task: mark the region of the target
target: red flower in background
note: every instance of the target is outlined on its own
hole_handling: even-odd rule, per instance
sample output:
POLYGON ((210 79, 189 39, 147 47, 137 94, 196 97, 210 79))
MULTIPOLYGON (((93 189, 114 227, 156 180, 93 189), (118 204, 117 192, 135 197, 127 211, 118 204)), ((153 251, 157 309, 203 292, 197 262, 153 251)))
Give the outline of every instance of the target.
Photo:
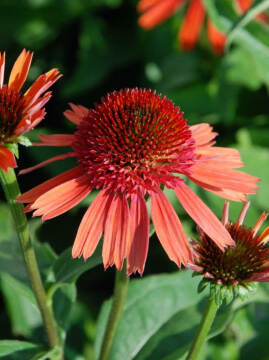
MULTIPOLYGON (((188 3, 188 7, 181 26, 178 33, 179 42, 183 50, 192 50, 198 41, 206 13, 206 10, 203 4, 202 0, 140 0, 137 7, 138 11, 142 14, 138 21, 139 25, 145 29, 151 29, 157 26, 169 18, 185 4, 188 3)), ((209 40, 215 53, 222 54, 226 39, 225 34, 222 34, 215 26, 209 18, 207 20, 207 31, 209 40)), ((240 12, 245 12, 251 5, 253 1, 247 0, 236 0, 236 3, 240 12)), ((256 18, 266 23, 268 20, 266 15, 261 14, 256 18)))
POLYGON ((28 203, 26 211, 34 210, 33 216, 41 216, 45 220, 55 217, 69 210, 81 201, 95 188, 101 190, 86 212, 79 227, 72 252, 73 258, 82 256, 86 259, 91 256, 104 232, 103 253, 103 261, 105 268, 114 264, 121 270, 125 257, 127 260, 127 274, 137 271, 143 273, 149 242, 149 218, 145 198, 151 197, 151 217, 158 237, 169 258, 179 266, 190 262, 192 257, 186 236, 178 216, 162 190, 164 186, 174 190, 182 206, 194 221, 210 236, 220 249, 233 243, 229 234, 218 219, 194 192, 185 183, 182 174, 203 188, 227 199, 243 201, 247 194, 255 193, 257 178, 233 169, 243 166, 237 150, 213 146, 216 135, 208 124, 188 126, 182 112, 169 100, 149 90, 135 88, 118 91, 109 94, 91 109, 71 104, 72 110, 66 110, 65 115, 69 120, 77 125, 77 131, 72 135, 60 134, 40 137, 42 146, 70 146, 73 151, 53 158, 23 172, 31 171, 50 162, 72 156, 78 160, 78 166, 45 182, 20 196, 18 201, 28 203))
POLYGON ((32 61, 33 53, 29 52, 24 49, 16 61, 10 74, 8 84, 4 84, 5 58, 5 53, 0 54, 0 169, 7 172, 9 168, 14 168, 16 165, 15 157, 12 151, 8 148, 9 144, 20 141, 18 138, 26 132, 32 129, 44 118, 45 114, 44 106, 51 97, 51 92, 44 93, 47 89, 61 77, 57 69, 53 69, 39 77, 27 91, 23 94, 21 89, 25 82, 32 61))

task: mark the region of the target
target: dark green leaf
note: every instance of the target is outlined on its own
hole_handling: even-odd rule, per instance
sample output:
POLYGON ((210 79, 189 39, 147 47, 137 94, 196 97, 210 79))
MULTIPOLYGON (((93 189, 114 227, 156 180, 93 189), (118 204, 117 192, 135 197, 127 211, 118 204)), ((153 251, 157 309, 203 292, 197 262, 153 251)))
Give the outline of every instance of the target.
POLYGON ((53 266, 53 272, 56 282, 61 283, 68 283, 76 281, 79 276, 86 271, 91 269, 96 266, 102 263, 101 250, 101 245, 99 245, 92 256, 88 259, 86 261, 82 259, 73 259, 71 253, 71 248, 69 248, 63 252, 55 262, 53 266))
POLYGON ((0 343, 0 357, 2 357, 19 352, 25 350, 33 349, 37 349, 39 347, 38 346, 32 343, 28 342, 13 340, 1 340, 0 343))
MULTIPOLYGON (((196 289, 200 279, 191 277, 191 272, 182 271, 174 274, 152 276, 144 279, 132 281, 129 288, 125 308, 116 335, 112 348, 109 360, 123 359, 148 360, 178 359, 185 354, 193 338, 202 315, 205 304, 201 301, 208 296, 208 292, 198 295, 196 289)), ((96 355, 99 354, 101 341, 104 333, 104 329, 108 316, 111 302, 107 302, 104 306, 98 321, 96 341, 96 355)), ((226 307, 219 314, 221 320, 217 321, 211 332, 212 336, 223 330, 231 314, 230 307, 226 307)))

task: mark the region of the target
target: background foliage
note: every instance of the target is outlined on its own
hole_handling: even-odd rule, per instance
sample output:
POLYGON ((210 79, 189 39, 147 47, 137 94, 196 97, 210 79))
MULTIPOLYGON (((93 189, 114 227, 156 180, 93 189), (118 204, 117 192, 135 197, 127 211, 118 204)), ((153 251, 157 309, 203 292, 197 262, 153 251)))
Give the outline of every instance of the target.
MULTIPOLYGON (((19 0, 2 0, 0 4, 0 49, 7 51, 7 66, 9 70, 23 46, 34 51, 35 55, 28 79, 30 84, 39 74, 57 66, 65 76, 54 87, 54 95, 47 107, 47 115, 40 127, 29 134, 32 140, 37 139, 38 133, 70 132, 74 131, 62 115, 69 101, 89 107, 107 92, 125 87, 150 87, 166 95, 182 108, 189 123, 208 122, 219 132, 218 145, 231 146, 239 149, 246 164, 245 171, 262 178, 257 197, 251 197, 252 205, 245 222, 251 227, 262 211, 269 211, 269 117, 268 87, 269 83, 269 45, 268 26, 252 21, 243 28, 241 23, 235 23, 237 16, 230 0, 219 2, 205 0, 208 12, 216 25, 226 33, 234 26, 227 53, 223 56, 212 55, 204 29, 199 45, 192 52, 181 52, 175 37, 184 12, 178 13, 164 24, 148 33, 137 27, 136 0, 19 0)), ((101 305, 112 293, 114 269, 103 271, 99 249, 89 261, 71 260, 70 249, 83 212, 96 194, 92 193, 82 204, 66 214, 42 224, 38 218, 30 221, 42 275, 49 293, 62 337, 66 339, 66 359, 78 360, 94 358, 94 352, 98 354, 110 305, 108 300, 101 309, 101 305)), ((154 235, 150 243, 149 255, 143 279, 132 280, 125 309, 111 353, 110 360, 164 360, 183 359, 200 319, 205 295, 196 296, 197 278, 192 278, 189 272, 178 272, 176 266, 170 262, 154 235)), ((0 357, 6 359, 53 359, 55 352, 46 353, 40 315, 33 294, 30 289, 10 215, 2 194, 0 209, 0 324, 0 357)), ((210 334, 215 336, 201 355, 201 359, 238 360, 253 358, 259 353, 259 360, 269 360, 267 337, 269 329, 269 285, 260 286, 251 304, 236 302, 221 311, 210 334)), ((19 178, 22 192, 71 166, 72 160, 65 161, 19 178)), ((55 149, 20 148, 19 168, 31 166, 55 154, 55 149)), ((187 233, 192 236, 194 229, 192 223, 180 207, 173 194, 166 191, 182 220, 187 233)), ((196 191, 220 217, 223 201, 203 191, 196 191)), ((231 207, 231 219, 235 218, 242 205, 233 203, 231 207)))

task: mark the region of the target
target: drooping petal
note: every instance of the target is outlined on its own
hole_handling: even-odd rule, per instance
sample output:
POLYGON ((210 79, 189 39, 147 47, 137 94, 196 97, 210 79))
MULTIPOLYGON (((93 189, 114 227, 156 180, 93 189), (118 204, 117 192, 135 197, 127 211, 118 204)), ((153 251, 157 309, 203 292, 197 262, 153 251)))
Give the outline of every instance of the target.
POLYGON ((46 192, 63 183, 72 179, 82 176, 84 173, 83 168, 79 166, 75 168, 74 168, 63 173, 51 179, 46 181, 43 183, 24 193, 17 198, 18 203, 30 203, 34 202, 37 198, 41 196, 46 192))
POLYGON ((9 80, 8 86, 14 90, 19 91, 22 87, 28 75, 29 69, 30 68, 33 55, 33 53, 25 50, 24 48, 23 50, 17 59, 13 67, 10 75, 9 80))
POLYGON ((123 262, 127 255, 127 230, 129 218, 129 209, 127 201, 126 196, 121 194, 115 194, 108 212, 106 221, 105 226, 105 230, 103 248, 102 254, 103 258, 104 267, 106 268, 115 264, 118 270, 122 270, 123 262))
MULTIPOLYGON (((154 3, 154 5, 149 8, 146 6, 147 11, 142 15, 140 17, 138 21, 139 25, 145 29, 151 29, 155 27, 163 22, 167 19, 177 10, 182 6, 185 1, 186 0, 167 0, 163 1, 159 1, 154 3)), ((142 11, 143 6, 142 5, 138 5, 138 11, 142 11)))
POLYGON ((223 250, 225 246, 234 245, 234 243, 229 233, 218 219, 213 213, 195 193, 185 184, 181 183, 175 190, 177 196, 179 200, 183 207, 189 215, 206 234, 223 250))
POLYGON ((20 175, 26 174, 33 171, 45 166, 51 163, 56 161, 61 160, 72 157, 74 157, 76 156, 74 152, 70 152, 65 154, 57 155, 51 158, 36 165, 32 167, 24 169, 19 172, 20 175))
POLYGON ((53 218, 62 214, 75 206, 79 203, 92 191, 92 186, 89 182, 87 175, 83 175, 78 178, 72 179, 59 185, 48 191, 39 197, 31 206, 31 210, 37 209, 33 214, 33 216, 42 216, 42 220, 47 220, 53 218))
POLYGON ((72 254, 73 258, 83 256, 85 260, 92 255, 103 233, 108 211, 113 197, 112 193, 108 194, 105 190, 101 190, 95 198, 90 206, 84 215, 79 227, 74 244, 72 250, 72 254))
POLYGON ((215 53, 218 54, 222 54, 223 52, 226 40, 226 35, 219 31, 212 22, 211 20, 208 20, 207 25, 208 36, 211 44, 215 53))
POLYGON ((5 63, 5 51, 2 55, 0 52, 0 89, 2 88, 4 80, 5 63))
POLYGON ((13 153, 10 150, 3 146, 0 146, 0 169, 5 170, 3 171, 8 172, 9 168, 13 168, 17 166, 15 157, 13 153))
POLYGON ((33 143, 33 145, 38 146, 71 146, 74 140, 74 135, 70 134, 55 134, 51 135, 39 135, 41 142, 37 143, 33 143))
POLYGON ((191 50, 196 44, 198 40, 204 19, 205 15, 205 11, 204 6, 201 0, 191 0, 180 29, 178 34, 178 38, 183 50, 191 50))
POLYGON ((221 197, 227 200, 236 201, 240 201, 240 202, 245 200, 247 195, 246 193, 218 188, 218 187, 207 184, 193 178, 190 179, 196 184, 204 189, 213 193, 216 195, 221 197))
POLYGON ((169 201, 164 194, 160 190, 160 192, 151 194, 151 206, 152 220, 158 237, 163 247, 170 259, 176 263, 180 268, 181 263, 186 264, 189 262, 192 262, 192 256, 191 251, 188 245, 188 241, 187 239, 180 221, 175 211, 169 201))
POLYGON ((148 213, 145 201, 140 195, 133 195, 131 198, 129 222, 128 228, 127 239, 128 248, 127 253, 127 274, 129 275, 137 271, 142 275, 144 268, 148 250, 149 238, 149 220, 148 213))
POLYGON ((197 180, 209 185, 215 186, 221 189, 236 191, 243 193, 250 194, 254 194, 257 187, 256 183, 259 179, 240 171, 224 167, 221 166, 221 162, 218 166, 208 164, 204 167, 202 162, 196 162, 192 168, 192 174, 188 177, 191 179, 197 180))

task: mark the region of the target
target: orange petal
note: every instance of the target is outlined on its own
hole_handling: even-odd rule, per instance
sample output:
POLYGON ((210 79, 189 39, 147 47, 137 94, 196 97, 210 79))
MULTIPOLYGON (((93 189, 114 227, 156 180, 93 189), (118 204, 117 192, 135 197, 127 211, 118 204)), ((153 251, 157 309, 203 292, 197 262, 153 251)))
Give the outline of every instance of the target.
POLYGON ((189 177, 195 183, 199 186, 206 190, 211 192, 218 196, 219 196, 225 199, 235 201, 239 201, 241 202, 245 200, 247 195, 247 194, 236 191, 226 190, 204 183, 193 178, 189 177))
POLYGON ((182 262, 185 266, 188 262, 192 262, 192 256, 191 251, 188 245, 188 241, 187 239, 180 221, 175 211, 169 201, 164 194, 160 191, 159 193, 151 193, 151 204, 152 220, 158 237, 161 243, 169 258, 173 261, 180 267, 182 262))
POLYGON ((205 13, 205 9, 202 0, 191 0, 188 8, 184 18, 182 24, 181 28, 178 34, 178 38, 183 50, 191 50, 196 44, 198 40, 204 19, 205 13))
POLYGON ((181 183, 175 190, 177 196, 179 200, 183 207, 189 215, 204 232, 223 250, 225 246, 230 245, 235 245, 229 233, 218 219, 208 207, 204 203, 188 186, 183 183, 181 183))
POLYGON ((219 31, 215 26, 210 20, 208 20, 207 25, 208 36, 211 44, 215 53, 218 54, 222 54, 223 52, 226 40, 226 35, 219 31))
POLYGON ((129 216, 129 210, 127 201, 125 195, 119 194, 115 194, 108 212, 105 226, 105 230, 103 248, 102 254, 103 258, 104 267, 112 266, 114 263, 118 270, 121 270, 123 265, 124 260, 127 254, 127 231, 129 216))
POLYGON ((113 194, 107 194, 105 190, 101 190, 95 198, 90 206, 84 215, 79 227, 73 247, 72 252, 72 257, 79 257, 83 254, 85 260, 92 255, 101 237, 104 230, 105 221, 107 217, 107 215, 112 199, 113 194))
POLYGON ((137 271, 142 275, 144 268, 148 250, 149 238, 149 220, 148 213, 145 201, 140 195, 134 195, 131 197, 130 212, 129 223, 128 227, 127 240, 127 244, 128 249, 127 254, 127 274, 129 275, 137 271))
POLYGON ((240 152, 235 149, 231 148, 217 147, 216 146, 212 147, 211 146, 209 147, 203 147, 195 149, 195 153, 200 156, 199 157, 198 159, 199 163, 200 161, 205 165, 203 166, 207 166, 207 164, 214 166, 219 166, 219 165, 227 167, 232 168, 236 168, 244 166, 244 163, 242 162, 240 152))
POLYGON ((10 75, 9 80, 8 86, 14 90, 19 91, 22 87, 28 75, 29 69, 30 68, 33 55, 33 53, 25 50, 24 48, 23 50, 17 59, 13 67, 10 75))
POLYGON ((147 29, 151 29, 155 27, 163 22, 171 16, 172 16, 174 12, 180 8, 183 4, 185 0, 163 0, 165 1, 160 1, 150 8, 138 19, 138 23, 142 28, 147 29))
POLYGON ((53 218, 62 214, 75 206, 83 200, 92 190, 92 186, 89 182, 88 176, 84 175, 78 178, 72 179, 57 186, 48 191, 36 199, 34 203, 31 206, 31 210, 37 209, 33 214, 33 216, 42 216, 42 220, 47 220, 53 218))
POLYGON ((19 175, 27 174, 28 173, 38 169, 56 161, 57 161, 72 157, 75 157, 75 153, 74 152, 70 152, 70 153, 63 154, 55 156, 34 166, 29 168, 24 169, 19 172, 19 175))
POLYGON ((59 72, 58 69, 53 69, 48 72, 39 76, 32 85, 26 92, 24 96, 25 102, 25 106, 27 110, 31 107, 38 98, 62 76, 59 72))
POLYGON ((211 145, 215 142, 211 141, 217 136, 217 133, 212 131, 214 129, 209 124, 205 123, 201 123, 190 127, 190 129, 192 133, 192 137, 194 138, 196 145, 196 147, 207 146, 211 145))
POLYGON ((3 171, 8 172, 9 168, 13 168, 17 166, 14 154, 8 149, 5 147, 4 146, 0 146, 0 169, 5 170, 3 171))
POLYGON ((5 51, 2 55, 0 52, 0 89, 2 88, 4 79, 5 63, 5 51))
POLYGON ((219 188, 223 190, 228 190, 237 191, 241 193, 254 194, 257 187, 256 183, 259 179, 240 171, 223 167, 219 163, 219 166, 212 166, 208 164, 204 167, 203 162, 196 162, 192 168, 192 174, 188 177, 191 179, 197 180, 209 185, 219 188))
POLYGON ((83 168, 79 166, 75 168, 74 168, 63 173, 53 178, 48 180, 43 183, 24 193, 17 198, 18 203, 31 203, 35 201, 35 200, 46 192, 55 187, 67 181, 78 177, 84 174, 83 168))

